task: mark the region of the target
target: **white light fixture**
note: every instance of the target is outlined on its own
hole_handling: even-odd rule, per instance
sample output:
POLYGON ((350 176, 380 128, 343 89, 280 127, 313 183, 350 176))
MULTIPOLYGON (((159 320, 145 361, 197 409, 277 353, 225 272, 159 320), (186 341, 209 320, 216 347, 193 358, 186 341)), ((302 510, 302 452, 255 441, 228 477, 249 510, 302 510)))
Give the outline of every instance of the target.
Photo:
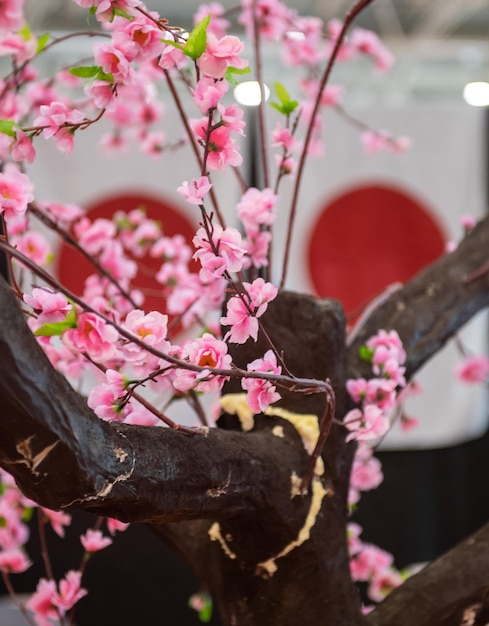
MULTIPOLYGON (((238 103, 244 106, 258 106, 261 101, 261 91, 259 83, 256 81, 246 81, 237 85, 234 90, 234 96, 238 103)), ((270 91, 267 85, 264 85, 265 101, 269 99, 270 91)))
POLYGON ((485 82, 472 82, 465 85, 463 92, 464 99, 469 105, 482 107, 483 106, 489 106, 489 83, 485 82))

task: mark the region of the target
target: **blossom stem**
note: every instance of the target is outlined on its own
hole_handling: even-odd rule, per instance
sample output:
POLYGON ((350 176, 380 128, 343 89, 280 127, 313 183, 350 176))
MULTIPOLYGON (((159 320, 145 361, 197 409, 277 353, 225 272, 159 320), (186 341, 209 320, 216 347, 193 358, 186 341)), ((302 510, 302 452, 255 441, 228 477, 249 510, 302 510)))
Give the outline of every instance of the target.
MULTIPOLYGON (((315 379, 304 378, 261 372, 253 372, 234 367, 230 369, 211 368, 199 366, 165 353, 146 343, 121 326, 116 322, 87 304, 82 299, 62 285, 52 276, 33 262, 29 258, 0 238, 0 249, 12 256, 30 269, 52 287, 64 294, 84 310, 97 316, 103 321, 117 330, 122 337, 155 356, 183 369, 196 372, 204 371, 217 376, 227 376, 240 379, 245 378, 253 378, 282 383, 291 391, 300 392, 305 394, 324 393, 330 386, 328 382, 315 379)), ((175 425, 177 430, 184 430, 183 426, 175 425)), ((190 433, 196 432, 188 429, 190 433)))
POLYGON ((16 593, 11 582, 9 574, 3 571, 1 572, 2 578, 9 595, 30 626, 36 626, 34 621, 29 614, 23 602, 19 598, 16 593))
POLYGON ((299 162, 297 174, 292 196, 286 240, 281 279, 280 288, 284 288, 287 276, 289 262, 292 237, 296 217, 299 194, 307 155, 313 132, 314 121, 318 113, 322 94, 325 88, 349 26, 359 13, 367 7, 374 0, 359 0, 347 13, 340 33, 335 43, 333 50, 321 79, 320 84, 313 109, 310 122, 308 126, 299 162))
MULTIPOLYGON (((168 70, 164 69, 163 71, 168 85, 187 135, 189 139, 191 146, 198 163, 200 169, 202 172, 203 163, 199 151, 198 146, 191 128, 180 98, 168 70)), ((211 187, 209 194, 213 207, 219 222, 222 227, 225 228, 225 221, 220 210, 214 190, 211 187)))
POLYGON ((320 456, 323 450, 332 426, 335 412, 335 394, 331 384, 327 379, 325 392, 326 398, 326 409, 320 424, 320 429, 319 436, 313 451, 310 457, 301 481, 300 490, 302 494, 306 493, 315 470, 317 460, 320 456))
POLYGON ((124 290, 116 279, 106 270, 99 263, 92 255, 88 254, 70 234, 36 206, 30 203, 29 207, 29 211, 43 223, 56 233, 68 244, 73 247, 96 268, 98 272, 106 278, 117 288, 120 293, 134 308, 138 308, 137 305, 132 298, 129 293, 124 290))

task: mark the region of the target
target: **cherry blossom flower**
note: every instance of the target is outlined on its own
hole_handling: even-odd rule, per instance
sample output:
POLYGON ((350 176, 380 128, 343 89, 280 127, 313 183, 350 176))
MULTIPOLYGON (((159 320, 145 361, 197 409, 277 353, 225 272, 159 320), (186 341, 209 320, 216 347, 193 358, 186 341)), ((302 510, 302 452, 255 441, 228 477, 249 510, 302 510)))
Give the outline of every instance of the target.
POLYGON ((239 231, 231 227, 224 229, 217 223, 213 228, 210 239, 208 234, 203 227, 199 228, 193 239, 193 243, 197 249, 192 257, 200 261, 202 268, 199 273, 203 281, 209 281, 215 278, 220 278, 225 272, 230 273, 239 272, 242 267, 245 250, 242 244, 242 239, 239 231))
POLYGON ((2 9, 0 12, 0 30, 9 31, 17 31, 21 29, 24 23, 23 8, 24 0, 2 0, 2 9))
POLYGON ((488 381, 489 373, 489 358, 485 355, 477 355, 475 356, 470 356, 465 358, 462 363, 458 364, 455 369, 456 377, 462 382, 470 384, 475 383, 483 383, 488 381))
POLYGON ((101 550, 107 547, 113 543, 112 539, 106 536, 99 530, 88 529, 85 534, 80 536, 80 540, 86 552, 93 553, 101 550))
POLYGON ((3 213, 7 222, 13 221, 16 218, 24 214, 28 205, 34 198, 32 193, 33 187, 27 175, 23 174, 15 164, 10 163, 6 163, 3 172, 0 172, 0 213, 3 213))
POLYGON ((52 622, 58 620, 60 616, 59 610, 53 601, 57 593, 56 582, 53 580, 48 580, 41 578, 38 583, 36 590, 26 604, 26 608, 30 610, 34 614, 34 618, 38 626, 52 626, 52 622))
POLYGON ((65 537, 65 526, 70 526, 72 519, 71 515, 62 511, 54 511, 40 506, 42 512, 44 516, 50 523, 55 533, 60 537, 65 537))
MULTIPOLYGON (((247 402, 252 411, 256 414, 264 412, 269 405, 279 400, 281 396, 276 390, 276 388, 271 381, 262 379, 252 378, 243 378, 241 381, 242 388, 247 391, 247 402)), ((282 370, 281 366, 277 365, 276 357, 272 350, 268 350, 262 359, 257 359, 247 365, 247 370, 251 372, 263 372, 275 374, 280 374, 282 370)))
POLYGON ((26 304, 35 310, 38 314, 37 322, 41 325, 48 323, 56 323, 65 319, 72 307, 68 302, 65 296, 59 292, 53 292, 44 288, 33 288, 31 295, 24 294, 23 299, 26 304))
POLYGON ((213 33, 216 38, 220 39, 225 36, 227 30, 230 25, 229 21, 223 17, 225 13, 225 8, 218 2, 211 2, 209 3, 201 4, 194 15, 194 25, 196 25, 210 14, 211 19, 207 27, 207 33, 213 33))
POLYGON ((206 369, 201 372, 194 372, 189 370, 179 369, 175 372, 175 376, 173 382, 174 387, 179 391, 185 392, 195 386, 198 391, 210 392, 221 389, 225 381, 229 377, 211 375, 207 368, 218 369, 229 369, 231 366, 231 357, 228 353, 227 344, 223 341, 217 339, 209 333, 204 333, 201 337, 186 343, 181 352, 180 358, 206 369))
POLYGON ((57 134, 63 125, 77 125, 85 119, 84 114, 76 109, 69 108, 64 102, 55 101, 47 105, 40 105, 40 115, 33 122, 34 126, 44 127, 42 131, 43 136, 48 139, 57 134))
POLYGON ((87 595, 87 590, 81 587, 81 583, 82 573, 79 571, 69 570, 66 575, 65 578, 59 581, 59 592, 53 597, 52 601, 55 606, 58 607, 60 615, 65 615, 67 611, 71 609, 80 599, 87 595))
POLYGON ((41 267, 47 264, 51 260, 52 256, 51 248, 46 238, 42 233, 33 231, 27 231, 15 240, 18 250, 35 263, 41 267))
POLYGON ((77 328, 65 331, 62 336, 62 340, 68 348, 75 352, 87 352, 90 357, 98 362, 104 362, 115 356, 116 350, 116 342, 118 338, 118 333, 113 327, 105 323, 98 315, 91 313, 81 313, 78 317, 77 324, 77 328))
POLYGON ((203 204, 203 197, 209 192, 212 187, 212 183, 210 183, 207 176, 202 176, 189 182, 184 181, 181 186, 177 188, 177 192, 181 194, 190 204, 199 205, 203 204))
POLYGON ((269 225, 273 224, 276 215, 275 208, 278 197, 271 188, 267 188, 260 190, 251 186, 243 195, 237 206, 237 212, 245 227, 248 232, 253 232, 259 229, 261 225, 269 225))
POLYGON ((237 36, 227 35, 219 40, 212 32, 208 32, 206 48, 203 54, 198 58, 198 66, 203 74, 215 79, 222 79, 224 76, 229 65, 238 69, 245 69, 248 65, 248 61, 240 58, 240 55, 244 47, 243 43, 237 36))
POLYGON ((347 413, 343 421, 346 428, 351 431, 345 440, 367 441, 377 439, 383 435, 388 431, 390 424, 389 420, 380 408, 374 405, 369 405, 364 406, 363 411, 359 409, 353 409, 347 413))
MULTIPOLYGON (((231 136, 231 130, 226 126, 220 126, 211 131, 208 146, 207 165, 210 170, 223 170, 227 165, 235 167, 241 165, 242 159, 236 143, 231 136)), ((208 118, 202 118, 198 120, 191 120, 190 125, 198 140, 202 143, 207 141, 208 118)))
POLYGON ((213 78, 206 76, 202 76, 194 88, 191 88, 192 98, 202 114, 206 114, 210 110, 216 108, 219 102, 227 91, 228 89, 228 85, 227 81, 221 80, 214 80, 213 78))
POLYGON ((15 133, 16 137, 10 148, 12 157, 16 161, 20 162, 24 161, 29 164, 34 161, 36 154, 33 144, 32 139, 25 134, 21 129, 15 129, 15 133))
POLYGON ((106 521, 107 525, 107 529, 112 536, 114 536, 116 532, 123 532, 128 528, 130 524, 121 521, 113 518, 107 518, 106 521))
POLYGON ((27 570, 32 564, 32 563, 23 550, 19 548, 13 548, 5 550, 0 550, 0 571, 6 573, 21 573, 27 570))

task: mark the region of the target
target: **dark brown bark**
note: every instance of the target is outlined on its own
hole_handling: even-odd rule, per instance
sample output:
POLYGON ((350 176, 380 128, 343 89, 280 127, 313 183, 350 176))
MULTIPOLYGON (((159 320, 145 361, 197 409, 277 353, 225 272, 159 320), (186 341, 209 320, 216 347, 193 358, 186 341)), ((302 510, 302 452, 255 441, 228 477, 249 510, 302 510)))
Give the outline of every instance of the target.
MULTIPOLYGON (((254 430, 243 434, 233 416, 223 416, 219 429, 192 436, 170 430, 108 424, 97 419, 83 401, 53 369, 29 331, 6 284, 0 285, 0 465, 12 473, 25 493, 43 505, 53 508, 78 507, 129 521, 159 523, 158 530, 188 560, 216 597, 225 624, 240 626, 333 624, 354 626, 364 624, 355 588, 349 579, 345 532, 347 518, 346 495, 354 445, 345 445, 345 432, 335 424, 324 449, 325 472, 322 482, 327 491, 309 539, 276 562, 278 569, 270 578, 256 565, 276 555, 297 536, 308 514, 312 495, 290 498, 291 473, 303 474, 308 459, 296 431, 282 419, 258 416, 254 430), (225 545, 209 539, 208 530, 217 521, 225 545), (284 427, 285 437, 276 437, 271 430, 278 422, 284 427)), ((351 347, 345 348, 343 315, 338 304, 283 291, 263 320, 273 343, 283 351, 287 365, 295 376, 332 380, 337 396, 337 419, 342 417, 348 406, 343 390, 346 376, 369 373, 358 357, 358 346, 380 328, 397 329, 408 352, 408 373, 410 377, 465 321, 489 303, 489 277, 487 272, 468 282, 463 278, 482 267, 489 257, 489 222, 486 218, 453 254, 433 265, 374 312, 351 347)), ((375 625, 402 624, 397 618, 411 601, 408 586, 395 594, 369 618, 375 625)), ((282 403, 289 411, 323 414, 325 398, 318 395, 285 394, 282 403)), ((476 574, 484 578, 484 559, 479 559, 473 573, 456 582, 463 588, 457 611, 476 594, 482 593, 476 574)), ((458 564, 468 546, 446 556, 448 565, 420 573, 409 585, 432 585, 432 572, 448 572, 452 562, 458 564)), ((236 349, 233 360, 239 365, 262 354, 269 346, 262 340, 236 349)), ((409 623, 451 625, 426 602, 425 614, 409 623)), ((237 382, 230 382, 226 391, 236 390, 237 382)), ((443 600, 440 585, 435 592, 443 600)), ((446 609, 455 616, 453 605, 446 609)))

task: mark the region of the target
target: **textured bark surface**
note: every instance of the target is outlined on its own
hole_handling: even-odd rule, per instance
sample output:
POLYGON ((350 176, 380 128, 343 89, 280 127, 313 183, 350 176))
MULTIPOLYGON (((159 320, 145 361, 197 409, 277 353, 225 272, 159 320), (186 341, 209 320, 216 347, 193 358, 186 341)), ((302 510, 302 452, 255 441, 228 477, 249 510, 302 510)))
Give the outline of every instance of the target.
MULTIPOLYGON (((311 495, 291 498, 291 473, 302 474, 309 460, 295 429, 282 419, 258 416, 253 430, 243 434, 235 417, 224 415, 217 429, 191 436, 168 429, 109 424, 99 420, 49 363, 32 336, 6 284, 0 284, 0 465, 12 473, 27 496, 53 509, 77 507, 128 521, 149 522, 188 561, 216 598, 225 625, 234 626, 260 626, 268 624, 316 626, 320 624, 351 625, 371 623, 377 626, 409 624, 452 625, 473 602, 485 603, 489 573, 487 530, 462 544, 397 591, 367 618, 361 615, 357 592, 349 577, 345 530, 347 518, 346 496, 354 446, 345 444, 344 428, 334 424, 323 453, 325 472, 322 482, 327 492, 308 540, 276 562, 277 571, 269 577, 257 565, 273 557, 298 536, 311 506, 311 495), (209 538, 209 528, 218 521, 221 541, 209 538), (285 437, 278 437, 272 432, 275 425, 283 426, 285 437)), ((411 377, 472 315, 489 304, 489 272, 478 272, 489 258, 489 219, 484 220, 454 253, 442 259, 388 299, 365 323, 350 347, 346 346, 343 315, 339 304, 283 291, 264 318, 264 326, 295 376, 321 379, 330 378, 337 393, 337 419, 341 419, 349 405, 343 392, 346 376, 370 374, 358 357, 358 347, 380 328, 397 329, 408 352, 408 373, 411 377)), ((282 405, 292 412, 323 414, 325 398, 318 395, 284 394, 282 405)), ((260 342, 239 347, 233 355, 237 366, 262 355, 267 346, 260 342)), ((237 391, 239 384, 231 381, 225 392, 237 391)))

